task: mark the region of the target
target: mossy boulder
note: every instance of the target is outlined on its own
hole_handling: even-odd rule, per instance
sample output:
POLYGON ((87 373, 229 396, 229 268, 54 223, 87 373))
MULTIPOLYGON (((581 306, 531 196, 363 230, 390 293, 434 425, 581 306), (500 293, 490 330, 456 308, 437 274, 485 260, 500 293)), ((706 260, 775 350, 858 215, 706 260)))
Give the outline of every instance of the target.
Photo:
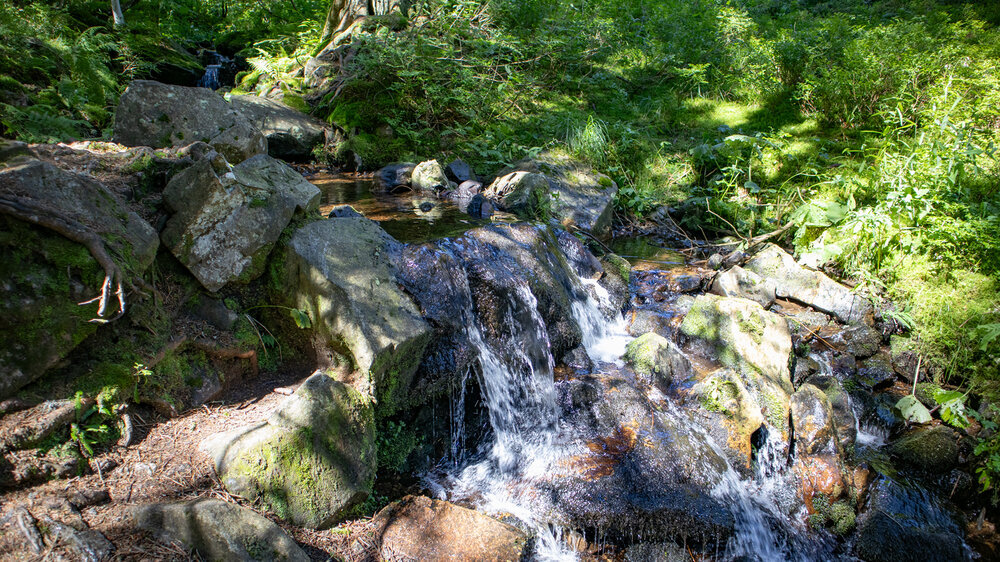
POLYGON ((148 80, 136 80, 130 84, 122 96, 115 114, 113 140, 127 146, 148 146, 154 148, 166 148, 174 146, 185 146, 199 141, 208 143, 231 163, 238 163, 253 156, 267 153, 267 142, 264 136, 252 123, 221 96, 210 89, 170 85, 148 80))
POLYGON ((216 473, 231 493, 262 503, 280 517, 297 525, 317 529, 327 528, 355 514, 355 509, 366 500, 372 489, 376 467, 375 419, 373 403, 356 390, 318 371, 310 377, 262 424, 215 435, 204 442, 201 447, 212 456, 216 473))
POLYGON ((730 369, 722 368, 709 374, 695 385, 692 390, 703 410, 709 414, 705 416, 707 423, 702 424, 719 443, 724 445, 723 449, 738 470, 744 471, 750 469, 752 458, 752 448, 751 437, 765 422, 760 404, 749 392, 738 375, 730 369))
POLYGON ((305 160, 311 158, 313 149, 325 143, 328 133, 332 136, 332 128, 324 122, 272 99, 249 95, 235 95, 230 98, 231 105, 242 114, 266 137, 268 154, 276 158, 291 160, 305 160))
POLYGON ((317 332, 319 347, 350 356, 356 368, 356 378, 350 381, 359 390, 377 401, 380 416, 388 415, 409 401, 407 392, 433 332, 408 294, 400 288, 392 262, 403 246, 373 222, 363 217, 343 217, 314 222, 296 231, 286 248, 280 287, 290 305, 308 313, 317 332))
POLYGON ((613 210, 613 202, 618 190, 617 184, 606 175, 596 171, 589 165, 561 151, 551 150, 542 153, 534 158, 522 160, 499 172, 497 176, 502 177, 515 172, 523 172, 542 175, 548 180, 549 186, 546 193, 551 195, 551 217, 563 224, 571 223, 600 236, 606 235, 611 225, 613 210))
POLYGON ((223 560, 246 562, 265 560, 297 562, 306 562, 310 559, 294 540, 273 522, 247 508, 217 499, 204 498, 187 502, 152 504, 134 507, 130 513, 137 527, 150 533, 166 545, 177 541, 187 549, 195 551, 204 560, 219 561, 223 560))
POLYGON ((873 308, 869 301, 849 288, 834 281, 821 272, 809 270, 799 265, 792 256, 774 244, 767 244, 764 248, 752 256, 745 265, 745 269, 774 282, 778 298, 785 298, 814 307, 818 310, 834 315, 843 323, 859 323, 872 320, 873 308))
POLYGON ((768 423, 787 438, 788 426, 789 398, 793 391, 790 368, 793 349, 787 323, 777 315, 763 310, 757 303, 744 299, 705 294, 697 297, 681 324, 680 332, 706 347, 709 355, 724 365, 732 368, 739 374, 745 385, 761 406, 768 423))
POLYGON ((266 155, 258 155, 232 167, 222 158, 210 153, 170 180, 162 197, 172 213, 161 234, 162 241, 207 290, 214 292, 231 283, 248 283, 263 273, 273 246, 296 213, 302 214, 317 209, 321 192, 283 162, 266 155))
POLYGON ((499 177, 490 184, 484 192, 484 196, 497 202, 502 209, 526 219, 539 219, 546 220, 551 217, 552 203, 550 195, 551 187, 547 178, 541 174, 517 171, 499 177))
POLYGON ((946 473, 959 463, 959 455, 958 434, 952 429, 946 426, 939 425, 930 427, 922 427, 915 429, 901 437, 890 445, 890 452, 903 463, 911 467, 933 473, 946 473))
POLYGON ((453 188, 454 184, 448 179, 442 166, 437 160, 431 160, 422 162, 415 166, 411 174, 410 182, 414 190, 418 191, 437 192, 453 188))
MULTIPOLYGON (((85 247, 50 229, 0 214, 0 272, 4 280, 0 288, 0 398, 8 396, 60 362, 67 354, 95 331, 99 324, 88 321, 97 316, 98 303, 78 305, 94 298, 102 286, 104 272, 85 247)), ((147 222, 127 208, 117 195, 91 177, 68 172, 23 153, 0 167, 0 197, 35 213, 76 224, 83 230, 96 233, 128 277, 141 275, 152 262, 158 247, 156 232, 147 222)), ((116 301, 107 307, 114 311, 116 301)))
POLYGON ((661 384, 668 385, 673 381, 683 381, 694 375, 694 369, 690 361, 677 346, 665 338, 655 333, 650 332, 643 335, 630 342, 626 347, 624 358, 638 374, 652 378, 661 384))

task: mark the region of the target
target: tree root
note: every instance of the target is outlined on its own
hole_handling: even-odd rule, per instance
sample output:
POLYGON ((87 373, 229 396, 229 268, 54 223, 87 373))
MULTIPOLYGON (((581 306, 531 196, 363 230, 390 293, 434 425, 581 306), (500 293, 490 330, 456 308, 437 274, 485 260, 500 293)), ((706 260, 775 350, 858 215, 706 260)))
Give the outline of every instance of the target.
POLYGON ((245 351, 233 348, 221 348, 214 342, 202 339, 190 339, 185 335, 165 345, 144 367, 151 369, 165 358, 168 354, 184 347, 192 347, 213 357, 221 359, 240 359, 250 361, 251 370, 254 377, 259 374, 259 364, 256 350, 245 351))
MULTIPOLYGON (((0 197, 0 213, 49 229, 85 247, 104 272, 105 276, 99 295, 94 298, 77 304, 82 306, 98 302, 97 317, 88 320, 94 323, 107 323, 118 319, 126 313, 126 289, 144 294, 125 278, 122 270, 110 255, 103 239, 91 228, 77 221, 32 204, 22 199, 11 199, 0 197), (117 310, 112 318, 105 318, 109 303, 117 300, 117 310)), ((152 290, 147 284, 140 282, 145 288, 152 290)))

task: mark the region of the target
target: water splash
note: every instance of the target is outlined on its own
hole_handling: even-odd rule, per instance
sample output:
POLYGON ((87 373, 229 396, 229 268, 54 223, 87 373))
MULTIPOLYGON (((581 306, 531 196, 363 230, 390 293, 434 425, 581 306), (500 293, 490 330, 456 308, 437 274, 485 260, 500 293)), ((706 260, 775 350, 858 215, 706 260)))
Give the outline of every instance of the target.
POLYGON ((627 332, 625 320, 619 311, 613 311, 610 319, 602 310, 613 310, 608 291, 595 280, 578 280, 582 289, 583 297, 571 303, 571 309, 575 319, 581 328, 583 344, 591 360, 597 363, 613 363, 619 367, 624 364, 621 358, 628 342, 632 339, 627 332))

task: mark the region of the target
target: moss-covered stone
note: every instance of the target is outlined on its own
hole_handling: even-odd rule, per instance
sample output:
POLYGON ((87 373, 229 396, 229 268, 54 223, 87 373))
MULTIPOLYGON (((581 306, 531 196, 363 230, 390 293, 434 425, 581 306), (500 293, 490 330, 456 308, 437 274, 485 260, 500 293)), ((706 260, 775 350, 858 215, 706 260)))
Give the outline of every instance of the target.
POLYGON ((261 502, 280 517, 299 525, 311 528, 326 528, 348 517, 370 494, 374 480, 377 459, 376 454, 374 408, 371 401, 352 388, 321 373, 315 373, 263 424, 214 436, 202 445, 214 458, 216 471, 229 491, 261 502))
POLYGON ((958 465, 959 455, 958 436, 955 431, 945 425, 938 426, 917 428, 891 444, 890 450, 894 456, 904 463, 912 467, 934 473, 944 473, 958 465))
POLYGON ((633 368, 637 373, 649 377, 655 377, 658 382, 668 385, 674 380, 684 380, 692 376, 694 369, 690 362, 677 346, 665 338, 655 333, 651 332, 643 335, 630 342, 626 347, 624 358, 633 368))

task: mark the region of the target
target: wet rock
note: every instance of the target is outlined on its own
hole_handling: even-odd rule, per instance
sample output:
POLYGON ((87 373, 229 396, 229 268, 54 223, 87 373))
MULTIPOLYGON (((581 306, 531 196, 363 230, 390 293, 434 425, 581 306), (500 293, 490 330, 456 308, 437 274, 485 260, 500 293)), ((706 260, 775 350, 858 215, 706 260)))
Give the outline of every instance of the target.
POLYGON ((234 108, 247 118, 267 139, 267 153, 273 157, 288 160, 303 160, 311 158, 313 149, 318 146, 323 146, 330 126, 319 120, 271 99, 248 95, 235 95, 230 97, 230 102, 234 108))
POLYGON ((881 346, 881 335, 875 330, 866 325, 855 325, 846 327, 837 334, 833 341, 833 345, 852 355, 858 359, 862 359, 870 357, 876 354, 879 350, 881 346))
POLYGON ((568 524, 578 528, 600 528, 608 540, 629 544, 638 536, 668 539, 685 537, 702 540, 707 544, 724 543, 733 532, 734 518, 725 501, 711 494, 727 469, 725 460, 703 440, 702 433, 684 425, 684 420, 665 412, 645 396, 645 392, 624 380, 613 377, 596 377, 591 379, 597 386, 595 393, 565 420, 570 434, 584 440, 584 455, 572 458, 569 474, 553 479, 551 500, 569 519, 568 524))
POLYGON ((894 371, 908 383, 912 383, 917 366, 921 364, 917 351, 915 342, 910 338, 893 335, 890 340, 891 363, 894 371))
POLYGON ((482 194, 486 197, 495 201, 506 211, 528 219, 540 218, 551 206, 550 187, 548 179, 544 175, 525 172, 514 172, 497 178, 482 194))
POLYGON ((414 560, 452 560, 519 561, 527 554, 528 537, 520 530, 473 510, 423 496, 407 496, 383 508, 372 520, 375 527, 376 546, 382 558, 387 560, 401 557, 414 560))
POLYGON ((481 192, 482 188, 482 182, 471 180, 460 182, 454 192, 456 198, 471 197, 481 192))
POLYGON ((694 373, 694 369, 690 361, 676 345, 663 337, 654 333, 646 333, 632 341, 627 345, 624 358, 633 368, 637 373, 653 379, 665 386, 669 386, 672 381, 689 379, 694 373))
POLYGON ((386 191, 394 192, 402 188, 410 188, 412 174, 416 166, 415 163, 404 162, 390 164, 380 169, 376 174, 376 180, 380 187, 386 191))
POLYGON ((861 362, 858 366, 855 379, 867 388, 872 389, 879 388, 890 385, 895 379, 895 373, 890 362, 890 358, 886 355, 881 354, 861 362))
POLYGON ((267 519, 250 510, 234 504, 214 499, 199 499, 189 502, 151 504, 132 508, 131 514, 136 526, 151 533, 160 541, 167 544, 178 542, 207 560, 235 560, 248 562, 262 560, 283 560, 307 562, 309 558, 296 543, 279 527, 267 519))
POLYGON ((720 369, 710 374, 692 388, 693 392, 704 410, 717 414, 717 418, 710 416, 707 425, 710 433, 723 448, 734 465, 743 472, 750 470, 752 459, 752 444, 751 439, 754 433, 759 430, 765 421, 761 408, 757 401, 747 390, 739 376, 730 369, 720 369))
POLYGON ((883 477, 876 482, 870 491, 866 509, 859 517, 854 553, 863 560, 871 562, 900 562, 916 560, 965 560, 969 559, 963 543, 961 530, 949 513, 925 490, 915 486, 907 487, 883 477))
POLYGON ((810 513, 816 513, 818 506, 816 501, 831 502, 843 495, 846 490, 845 482, 843 476, 844 470, 839 457, 831 454, 822 454, 818 455, 801 455, 797 456, 793 465, 793 470, 799 481, 800 493, 805 504, 810 513))
POLYGON ((517 162, 513 166, 498 173, 498 177, 504 176, 512 172, 524 172, 540 174, 547 178, 550 185, 544 193, 552 193, 551 202, 552 216, 562 224, 572 223, 599 236, 605 235, 610 227, 613 210, 612 203, 619 188, 609 177, 594 170, 588 165, 565 154, 550 151, 541 154, 533 159, 528 159, 517 162))
POLYGON ((115 115, 113 140, 127 146, 149 146, 155 148, 183 146, 200 141, 208 143, 231 163, 236 164, 256 155, 267 154, 267 142, 263 134, 244 116, 216 93, 208 89, 169 85, 147 80, 137 80, 132 82, 122 96, 115 115))
POLYGON ((414 167, 411 174, 410 182, 414 190, 436 192, 451 188, 453 185, 446 176, 443 168, 437 160, 422 162, 414 167))
POLYGON ((853 410, 850 397, 839 380, 835 376, 823 374, 814 374, 809 377, 807 382, 819 389, 824 393, 829 403, 833 418, 833 422, 839 444, 842 452, 855 444, 857 432, 857 419, 853 410))
POLYGON ((949 471, 957 465, 959 461, 958 435, 954 430, 946 426, 937 426, 916 428, 894 442, 890 446, 891 453, 903 463, 914 468, 934 473, 944 473, 949 471))
POLYGON ((675 317, 662 313, 658 310, 644 309, 636 309, 631 310, 626 317, 628 324, 627 330, 630 335, 637 337, 649 332, 655 333, 668 339, 673 337, 676 331, 676 327, 674 321, 675 317))
POLYGON ((449 163, 444 169, 444 171, 448 179, 457 184, 462 184, 465 182, 474 181, 476 177, 468 163, 467 163, 460 159, 456 159, 449 163))
POLYGON ((707 260, 706 265, 707 268, 713 270, 718 270, 723 266, 724 257, 720 254, 716 253, 711 255, 707 260))
POLYGON ((332 218, 363 217, 362 214, 349 205, 339 205, 332 208, 328 213, 327 218, 332 218))
POLYGON ((215 435, 203 442, 201 448, 211 456, 216 473, 229 492, 263 504, 268 509, 294 524, 315 529, 327 528, 349 516, 354 508, 365 500, 371 491, 376 469, 374 411, 372 403, 356 390, 317 371, 263 423, 215 435))
POLYGON ((797 357, 792 375, 793 386, 798 387, 809 378, 809 376, 819 371, 820 369, 818 363, 813 359, 806 357, 797 357))
POLYGON ((576 371, 586 372, 592 370, 594 366, 593 362, 590 358, 586 350, 582 345, 572 350, 563 357, 563 363, 570 368, 576 371))
MULTIPOLYGON (((0 398, 4 398, 41 376, 96 330, 99 324, 89 321, 97 316, 98 304, 78 305, 99 295, 104 272, 85 247, 54 231, 3 215, 0 219, 0 378, 0 398)), ((99 236, 111 256, 117 256, 129 277, 143 274, 154 259, 159 242, 152 226, 127 208, 115 193, 90 177, 65 171, 48 163, 22 156, 0 167, 0 197, 23 209, 29 215, 59 217, 99 236)), ((109 319, 117 307, 117 299, 111 298, 105 316, 109 319)))
POLYGON ((472 198, 466 208, 466 212, 471 216, 475 218, 486 219, 492 217, 495 211, 493 203, 481 194, 477 193, 472 198))
POLYGON ((777 296, 794 300, 836 316, 841 322, 854 324, 870 320, 873 313, 871 303, 847 287, 832 280, 823 273, 806 269, 796 263, 793 257, 774 244, 767 244, 765 248, 753 255, 745 265, 745 269, 774 282, 777 296))
POLYGON ((601 263, 587 248, 578 238, 566 231, 558 231, 556 236, 559 247, 575 272, 581 279, 592 280, 596 280, 602 277, 604 270, 601 263))
POLYGON ((599 259, 601 265, 604 272, 599 279, 599 283, 608 291, 614 306, 618 311, 623 310, 630 296, 629 287, 631 274, 630 263, 622 257, 612 253, 607 253, 599 259))
POLYGON ((745 299, 722 297, 707 294, 698 296, 679 328, 684 335, 708 345, 719 362, 736 370, 749 390, 761 405, 768 423, 787 438, 788 401, 792 391, 790 365, 792 354, 791 339, 786 322, 779 316, 765 311, 756 303, 745 299))
POLYGON ((686 562, 690 561, 691 557, 685 549, 673 543, 641 543, 630 546, 625 552, 625 562, 686 562))
POLYGON ((712 283, 711 292, 720 296, 729 297, 739 297, 751 300, 766 308, 773 304, 775 299, 775 285, 773 281, 765 279, 754 273, 736 266, 717 275, 712 283))
POLYGON ((409 296, 399 288, 391 260, 403 246, 382 230, 376 223, 364 218, 349 217, 329 219, 307 225, 294 234, 285 253, 285 286, 291 306, 308 311, 318 336, 319 345, 335 350, 347 350, 362 375, 360 379, 351 381, 361 392, 377 400, 388 413, 407 398, 394 392, 408 387, 432 332, 409 296))
POLYGON ((796 438, 796 451, 802 454, 814 455, 819 454, 838 454, 838 441, 834 426, 832 409, 826 395, 816 386, 806 383, 799 388, 791 397, 790 404, 792 422, 796 438))
POLYGON ((204 158, 171 179, 164 192, 164 201, 173 212, 161 235, 162 241, 208 291, 215 292, 230 283, 247 283, 263 273, 271 249, 295 214, 317 209, 321 192, 285 164, 266 155, 257 155, 220 174, 209 158, 204 158))

